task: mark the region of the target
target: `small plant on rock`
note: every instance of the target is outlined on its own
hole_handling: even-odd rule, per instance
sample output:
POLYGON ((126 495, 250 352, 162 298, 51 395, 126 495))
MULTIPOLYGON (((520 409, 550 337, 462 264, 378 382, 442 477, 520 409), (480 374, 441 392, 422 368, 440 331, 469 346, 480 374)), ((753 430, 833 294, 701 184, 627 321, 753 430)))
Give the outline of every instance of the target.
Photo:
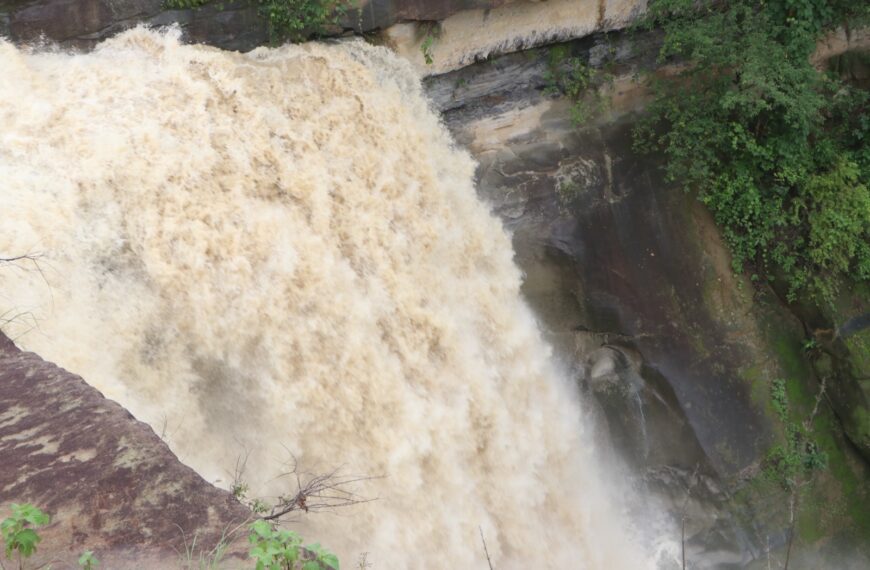
POLYGON ((99 562, 94 555, 92 551, 87 550, 79 557, 78 562, 79 566, 84 570, 95 570, 99 566, 99 562))
POLYGON ((30 504, 13 504, 11 505, 12 515, 0 523, 0 530, 5 546, 5 554, 8 559, 17 554, 19 568, 23 568, 23 560, 33 555, 41 538, 35 529, 48 524, 51 518, 39 509, 30 504))
POLYGON ((571 57, 568 46, 558 46, 550 50, 548 62, 548 68, 544 75, 544 79, 546 83, 545 94, 552 96, 564 96, 570 100, 572 104, 570 111, 572 123, 577 127, 582 127, 596 115, 606 110, 608 102, 601 90, 602 86, 613 82, 613 75, 603 72, 593 67, 578 57, 571 57))
POLYGON ((303 547, 302 539, 296 532, 284 530, 278 530, 269 523, 263 520, 257 520, 250 528, 249 541, 252 545, 249 555, 256 560, 256 570, 295 570, 299 568, 303 570, 319 570, 326 568, 339 569, 339 561, 337 557, 323 548, 318 544, 314 544, 303 547))

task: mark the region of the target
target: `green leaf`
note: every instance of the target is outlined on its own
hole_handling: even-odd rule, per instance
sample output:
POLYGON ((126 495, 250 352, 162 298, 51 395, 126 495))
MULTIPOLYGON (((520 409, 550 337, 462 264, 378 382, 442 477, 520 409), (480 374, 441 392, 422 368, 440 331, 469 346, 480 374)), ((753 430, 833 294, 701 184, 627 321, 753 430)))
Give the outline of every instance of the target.
POLYGON ((340 570, 340 565, 338 557, 334 554, 330 553, 326 553, 322 556, 321 561, 335 570, 340 570))
POLYGON ((266 539, 271 538, 273 531, 272 526, 267 522, 263 520, 259 520, 254 522, 251 528, 252 533, 258 537, 266 539))
POLYGON ((79 566, 80 566, 86 570, 92 570, 98 566, 99 566, 99 561, 94 555, 93 551, 87 550, 79 557, 78 562, 79 566))
POLYGON ((32 555, 36 548, 37 544, 41 541, 41 537, 32 529, 26 528, 16 533, 12 541, 16 550, 20 552, 22 556, 26 558, 32 555))

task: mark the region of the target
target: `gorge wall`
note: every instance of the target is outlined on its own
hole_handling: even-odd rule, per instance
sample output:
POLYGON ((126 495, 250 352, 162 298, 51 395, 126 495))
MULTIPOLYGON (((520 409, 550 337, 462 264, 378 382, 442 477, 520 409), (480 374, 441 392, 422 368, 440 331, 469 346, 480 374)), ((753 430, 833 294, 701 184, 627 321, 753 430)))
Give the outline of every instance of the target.
MULTIPOLYGON (((630 457, 648 491, 674 497, 673 512, 680 512, 691 488, 690 548, 697 549, 691 559, 704 568, 763 567, 767 549, 781 557, 788 533, 788 501, 762 482, 765 456, 783 430, 770 405, 771 381, 784 377, 803 414, 811 415, 824 377, 828 390, 861 391, 858 371, 867 337, 845 339, 850 348, 823 343, 817 352, 805 350, 806 339, 868 311, 868 296, 859 289, 843 296, 843 314, 832 319, 783 303, 777 291, 757 286, 731 270, 730 256, 715 225, 701 204, 663 182, 657 159, 632 152, 632 112, 643 106, 645 94, 638 82, 619 80, 649 69, 654 35, 583 39, 558 48, 593 64, 605 53, 613 54, 610 68, 616 76, 607 111, 580 129, 571 119, 571 103, 545 94, 552 59, 546 50, 509 55, 426 80, 427 88, 458 140, 472 150, 479 162, 478 186, 512 232, 518 262, 525 272, 524 294, 536 310, 559 353, 573 366, 578 380, 599 403, 615 445, 630 457), (840 376, 831 375, 831 366, 848 369, 840 376)), ((867 463, 841 425, 841 410, 834 395, 818 420, 831 465, 798 516, 803 548, 796 567, 861 568, 866 562, 867 510, 867 463), (840 556, 865 549, 855 560, 840 556)), ((860 413, 865 401, 861 394, 851 397, 851 413, 860 413)))
MULTIPOLYGON (((40 534, 44 537, 32 562, 35 566, 52 562, 72 566, 80 553, 88 549, 96 552, 104 568, 166 568, 178 566, 194 539, 205 552, 215 547, 225 535, 238 539, 239 531, 251 517, 250 511, 225 491, 216 488, 178 460, 151 427, 134 419, 131 414, 73 375, 31 353, 22 352, 0 332, 0 458, 0 503, 3 519, 9 502, 31 502, 52 514, 52 523, 40 534)), ((231 548, 226 560, 239 562, 240 549, 237 544, 231 548)))
MULTIPOLYGON (((792 568, 865 568, 869 469, 840 427, 865 397, 867 331, 842 339, 820 338, 822 353, 809 354, 802 348, 815 331, 834 330, 849 316, 868 312, 868 295, 859 291, 845 299, 838 322, 807 307, 786 306, 773 290, 759 289, 730 270, 729 255, 715 226, 699 203, 663 184, 655 159, 636 155, 631 150, 631 112, 643 106, 643 89, 630 79, 635 72, 651 68, 656 35, 602 37, 593 34, 622 27, 643 7, 639 2, 370 2, 349 12, 342 27, 359 31, 382 30, 381 39, 429 77, 424 87, 457 140, 478 160, 478 190, 511 232, 517 262, 524 274, 523 294, 537 314, 556 353, 596 405, 604 434, 627 457, 640 491, 660 497, 675 516, 687 511, 689 554, 699 568, 764 568, 766 548, 781 558, 788 536, 788 505, 760 480, 763 458, 782 430, 770 408, 770 381, 788 377, 805 413, 813 409, 821 378, 836 372, 852 376, 852 384, 820 412, 831 465, 798 517, 799 555, 792 568), (549 58, 547 49, 510 52, 585 36, 568 47, 594 63, 615 52, 618 67, 609 112, 582 130, 570 122, 570 103, 544 95, 549 58), (431 64, 427 64, 421 46, 432 33, 431 64)), ((157 25, 179 23, 187 39, 231 49, 250 49, 267 41, 265 27, 250 4, 227 2, 221 11, 211 4, 197 10, 167 11, 154 1, 0 1, 0 32, 21 43, 43 35, 65 47, 89 48, 102 39, 141 22, 157 25)), ((845 34, 831 43, 833 53, 855 47, 854 35, 845 34)), ((851 429, 860 434, 859 418, 851 429)))
MULTIPOLYGON (((492 55, 625 27, 643 10, 646 0, 553 0, 544 3, 526 0, 362 0, 351 4, 334 29, 335 35, 345 31, 359 33, 382 32, 383 40, 425 73, 441 73, 492 55), (432 63, 427 64, 421 47, 429 36, 432 63)), ((210 2, 193 9, 167 9, 161 0, 1 0, 0 5, 0 34, 16 42, 30 42, 43 38, 65 47, 87 49, 123 30, 141 24, 158 27, 176 24, 183 28, 186 41, 245 51, 268 42, 267 23, 257 15, 257 3, 246 0, 210 2)))

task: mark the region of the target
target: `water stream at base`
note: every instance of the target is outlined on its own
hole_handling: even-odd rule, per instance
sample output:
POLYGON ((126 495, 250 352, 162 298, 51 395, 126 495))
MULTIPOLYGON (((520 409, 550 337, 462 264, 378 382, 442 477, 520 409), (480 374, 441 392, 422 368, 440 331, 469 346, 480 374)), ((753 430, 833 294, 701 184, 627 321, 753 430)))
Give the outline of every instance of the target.
POLYGON ((475 195, 472 159, 455 145, 428 107, 412 69, 385 49, 362 44, 290 46, 241 54, 179 43, 178 33, 132 29, 87 54, 21 49, 0 41, 0 211, 0 255, 40 253, 39 272, 22 267, 0 272, 0 311, 22 315, 3 329, 25 347, 73 371, 164 434, 177 456, 208 479, 227 486, 240 454, 249 453, 244 476, 256 494, 279 495, 288 482, 277 478, 292 453, 303 470, 386 476, 356 489, 379 500, 328 515, 302 517, 294 526, 307 539, 328 545, 348 564, 364 551, 378 569, 487 567, 477 528, 481 527, 496 568, 637 569, 646 567, 629 536, 623 510, 605 484, 574 388, 557 370, 519 291, 521 279, 506 232, 475 195))

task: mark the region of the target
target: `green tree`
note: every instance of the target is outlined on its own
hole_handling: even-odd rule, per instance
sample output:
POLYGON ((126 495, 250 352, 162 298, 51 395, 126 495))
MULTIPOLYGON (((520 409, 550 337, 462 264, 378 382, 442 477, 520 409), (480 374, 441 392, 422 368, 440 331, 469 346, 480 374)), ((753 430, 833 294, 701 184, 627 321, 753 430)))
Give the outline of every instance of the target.
POLYGON ((23 560, 33 555, 41 538, 35 529, 41 526, 47 525, 50 521, 50 517, 39 509, 30 504, 11 504, 12 515, 0 522, 0 534, 5 545, 5 558, 11 558, 16 554, 19 568, 23 567, 23 560))
POLYGON ((870 4, 843 0, 736 0, 700 3, 693 0, 652 0, 646 24, 664 29, 664 40, 658 57, 661 63, 674 63, 676 72, 653 80, 654 100, 648 115, 635 132, 638 148, 665 152, 667 177, 692 192, 709 208, 732 250, 735 271, 751 267, 758 278, 784 279, 790 299, 803 292, 821 301, 831 301, 844 277, 870 281, 870 116, 867 93, 815 68, 810 59, 822 34, 844 22, 867 21, 870 4))
MULTIPOLYGON (((249 0, 258 3, 258 14, 266 21, 271 42, 275 44, 285 41, 300 42, 326 33, 329 26, 336 25, 347 9, 349 3, 341 0, 249 0)), ((213 0, 164 0, 164 7, 170 9, 196 9, 208 4, 213 0)), ((222 2, 218 8, 223 9, 222 2)))

